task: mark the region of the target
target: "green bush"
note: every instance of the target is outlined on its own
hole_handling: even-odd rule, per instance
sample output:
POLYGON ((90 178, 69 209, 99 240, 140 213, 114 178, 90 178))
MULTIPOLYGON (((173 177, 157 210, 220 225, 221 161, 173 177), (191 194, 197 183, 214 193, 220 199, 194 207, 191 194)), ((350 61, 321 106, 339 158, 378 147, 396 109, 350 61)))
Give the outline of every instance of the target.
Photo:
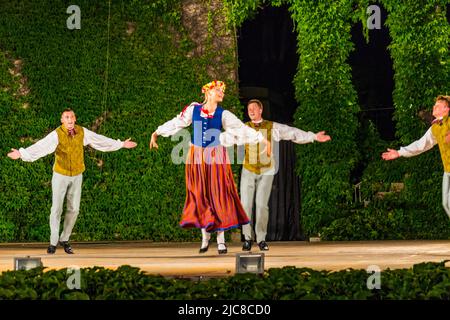
POLYGON ((240 274, 223 278, 214 278, 207 280, 196 280, 169 278, 146 274, 134 267, 121 266, 116 271, 97 267, 80 269, 80 288, 71 290, 67 287, 67 282, 73 273, 64 269, 56 271, 52 270, 45 272, 43 268, 26 271, 13 271, 3 272, 0 276, 0 299, 65 300, 131 300, 135 299, 168 300, 226 299, 237 300, 357 300, 418 299, 450 299, 450 269, 446 268, 445 261, 439 263, 423 263, 415 265, 411 269, 386 270, 381 272, 381 288, 370 290, 367 286, 367 281, 370 275, 367 271, 350 269, 334 272, 292 267, 276 268, 269 269, 263 276, 251 274, 240 274))
POLYGON ((442 208, 436 207, 433 212, 427 207, 421 204, 399 199, 397 194, 387 195, 382 199, 374 199, 369 203, 367 207, 356 207, 352 209, 343 210, 340 217, 335 220, 328 226, 323 228, 321 232, 321 236, 323 240, 334 241, 349 240, 396 240, 419 239, 448 239, 450 236, 450 221, 442 208))

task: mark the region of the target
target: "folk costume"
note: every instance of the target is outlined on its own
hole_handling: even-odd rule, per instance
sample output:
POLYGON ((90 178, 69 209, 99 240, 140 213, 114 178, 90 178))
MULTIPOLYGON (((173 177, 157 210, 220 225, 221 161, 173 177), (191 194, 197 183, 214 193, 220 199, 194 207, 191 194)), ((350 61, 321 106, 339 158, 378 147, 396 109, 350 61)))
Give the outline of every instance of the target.
POLYGON ((106 152, 120 150, 123 146, 124 142, 118 140, 114 140, 95 133, 81 126, 75 125, 73 129, 69 131, 63 124, 44 138, 27 148, 19 148, 22 161, 32 162, 51 153, 55 152, 55 160, 53 168, 52 185, 52 204, 50 218, 50 227, 51 233, 49 250, 53 247, 57 246, 58 242, 63 245, 67 253, 73 253, 68 243, 71 234, 79 213, 82 182, 82 175, 85 170, 84 157, 84 146, 89 145, 97 150, 106 152), (67 195, 67 209, 64 221, 64 231, 59 235, 60 222, 63 208, 64 199, 67 195))
MULTIPOLYGON (((188 228, 193 227, 202 228, 203 242, 202 248, 205 248, 205 241, 209 242, 211 232, 217 232, 217 244, 225 243, 223 231, 238 227, 250 223, 241 204, 233 176, 228 155, 225 147, 231 146, 237 142, 241 144, 249 142, 254 143, 261 142, 264 138, 262 134, 244 125, 235 115, 219 106, 211 114, 200 103, 194 102, 184 108, 178 116, 158 127, 156 131, 157 135, 168 137, 193 124, 191 139, 185 167, 186 191, 186 199, 180 223, 181 227, 188 228)), ((215 81, 204 86, 203 90, 218 86, 224 86, 223 82, 215 81)))
POLYGON ((450 218, 450 144, 446 143, 445 139, 450 130, 450 121, 448 116, 446 116, 441 119, 435 119, 432 124, 423 137, 416 141, 405 147, 401 147, 398 152, 401 157, 410 157, 418 155, 429 150, 437 144, 438 144, 444 169, 442 187, 442 204, 445 211, 450 218))
MULTIPOLYGON (((275 171, 275 160, 273 154, 269 159, 263 151, 262 154, 259 145, 245 144, 245 158, 242 171, 240 185, 241 201, 249 219, 251 220, 253 209, 255 207, 255 221, 254 225, 257 242, 261 250, 268 250, 268 246, 265 241, 267 232, 269 209, 268 203, 270 198, 275 171)), ((288 140, 298 144, 304 144, 314 142, 316 138, 316 134, 312 132, 306 132, 297 128, 274 122, 263 119, 259 121, 250 121, 245 124, 258 132, 262 132, 268 141, 275 141, 288 140)), ((242 231, 246 240, 243 249, 246 250, 251 250, 252 234, 252 226, 250 224, 242 226, 242 231)))

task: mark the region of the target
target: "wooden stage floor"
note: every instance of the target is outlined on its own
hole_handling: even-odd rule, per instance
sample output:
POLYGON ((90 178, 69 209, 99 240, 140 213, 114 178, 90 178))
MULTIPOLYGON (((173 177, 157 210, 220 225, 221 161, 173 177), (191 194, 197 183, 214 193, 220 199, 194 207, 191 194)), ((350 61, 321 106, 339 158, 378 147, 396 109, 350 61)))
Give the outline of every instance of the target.
MULTIPOLYGON (((44 266, 53 269, 58 269, 72 266, 83 267, 101 266, 114 269, 121 265, 129 265, 141 268, 145 272, 167 276, 192 277, 202 276, 209 277, 228 275, 234 274, 235 270, 236 253, 241 253, 241 242, 228 243, 228 255, 218 255, 215 243, 211 245, 209 251, 204 254, 198 254, 199 243, 163 243, 141 242, 96 242, 94 243, 72 243, 75 255, 67 255, 60 246, 54 255, 46 255, 47 244, 40 243, 0 244, 0 271, 12 270, 14 257, 21 257, 28 256, 41 258, 44 266)), ((265 252, 265 269, 287 266, 307 267, 319 270, 366 269, 371 265, 376 265, 383 269, 408 268, 415 264, 423 262, 439 262, 450 258, 450 241, 421 241, 377 241, 355 242, 269 242, 270 250, 265 252)), ((251 252, 260 252, 258 247, 254 246, 251 252)))

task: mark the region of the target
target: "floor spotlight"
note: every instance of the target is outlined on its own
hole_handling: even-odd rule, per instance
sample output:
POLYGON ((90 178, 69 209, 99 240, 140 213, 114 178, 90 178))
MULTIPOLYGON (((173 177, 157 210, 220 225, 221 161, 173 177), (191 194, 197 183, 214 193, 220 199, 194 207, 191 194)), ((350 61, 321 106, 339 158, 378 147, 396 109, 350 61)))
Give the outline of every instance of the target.
POLYGON ((25 257, 15 257, 14 260, 14 270, 29 270, 38 267, 42 267, 42 263, 41 258, 32 258, 29 256, 25 257))
POLYGON ((249 273, 264 274, 264 253, 236 253, 236 273, 249 273))

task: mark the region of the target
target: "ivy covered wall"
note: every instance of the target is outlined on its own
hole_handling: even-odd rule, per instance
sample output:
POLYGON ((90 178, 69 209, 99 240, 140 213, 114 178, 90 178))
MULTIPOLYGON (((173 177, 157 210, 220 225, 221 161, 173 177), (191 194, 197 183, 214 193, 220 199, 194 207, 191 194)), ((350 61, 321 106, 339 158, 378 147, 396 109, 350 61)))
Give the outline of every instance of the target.
POLYGON ((334 138, 330 144, 311 144, 298 146, 298 173, 301 179, 302 205, 301 217, 304 229, 310 235, 319 235, 328 240, 401 239, 448 239, 450 235, 450 222, 441 207, 441 191, 442 165, 437 148, 419 157, 388 162, 381 161, 381 154, 388 147, 392 148, 407 144, 421 137, 429 125, 423 114, 430 111, 436 95, 449 93, 449 63, 450 27, 445 15, 449 1, 395 1, 339 0, 335 1, 289 0, 259 0, 247 1, 225 0, 231 12, 230 22, 238 26, 258 13, 259 8, 267 5, 288 7, 294 23, 298 41, 299 64, 294 82, 298 107, 295 117, 296 127, 313 131, 325 130, 334 138), (393 95, 398 141, 393 143, 382 141, 372 123, 358 123, 359 104, 348 60, 350 53, 355 49, 351 39, 351 28, 356 24, 362 24, 366 40, 370 41, 367 23, 368 15, 367 8, 371 5, 383 6, 388 12, 388 21, 381 21, 381 28, 389 28, 391 43, 388 49, 394 64, 395 88, 393 95), (365 168, 355 196, 353 181, 353 172, 356 166, 365 168), (393 191, 392 183, 404 183, 405 187, 401 192, 393 191), (363 202, 358 201, 359 189, 363 202))
POLYGON ((419 156, 386 162, 380 159, 380 153, 388 147, 395 148, 406 145, 422 137, 431 124, 426 114, 430 114, 437 95, 450 93, 450 58, 449 54, 450 42, 450 26, 445 13, 450 1, 397 1, 383 0, 374 3, 384 6, 389 15, 383 27, 388 28, 391 38, 389 50, 393 62, 395 87, 393 94, 397 141, 393 143, 388 143, 379 139, 378 135, 371 127, 363 130, 364 139, 361 144, 367 166, 362 178, 362 197, 373 201, 366 207, 351 208, 346 216, 336 220, 322 231, 327 239, 448 239, 450 235, 450 222, 441 205, 443 167, 437 147, 419 156), (396 193, 393 183, 404 182, 404 189, 396 193))
MULTIPOLYGON (((177 141, 161 138, 159 151, 148 151, 149 135, 158 125, 174 116, 189 102, 201 100, 200 87, 212 78, 222 78, 228 85, 224 106, 239 114, 242 108, 239 104, 237 80, 236 31, 245 19, 251 19, 263 5, 287 6, 294 22, 300 59, 294 82, 298 104, 295 125, 305 130, 326 130, 333 138, 331 143, 298 146, 298 172, 302 182, 302 224, 308 235, 321 234, 324 239, 383 239, 450 238, 450 224, 440 205, 440 183, 442 168, 437 150, 412 159, 401 159, 390 163, 380 161, 380 153, 388 146, 397 146, 380 140, 374 127, 360 127, 357 116, 359 108, 348 59, 353 47, 349 30, 356 23, 366 23, 368 0, 314 0, 237 0, 77 1, 82 13, 81 30, 68 30, 66 26, 68 1, 48 1, 0 3, 0 92, 1 150, 4 155, 12 148, 28 146, 58 126, 61 109, 68 107, 75 108, 80 124, 111 137, 123 139, 130 137, 139 143, 137 149, 106 153, 87 150, 81 210, 73 235, 73 240, 130 240, 179 241, 199 239, 199 230, 185 230, 177 227, 184 201, 184 166, 172 164, 170 154, 177 141), (361 160, 367 164, 362 179, 363 197, 371 202, 365 206, 353 201, 352 171, 361 160), (380 191, 388 191, 391 182, 405 182, 405 190, 380 199, 373 196, 380 191)), ((392 40, 389 50, 394 63, 395 79, 394 101, 399 145, 410 143, 424 133, 428 124, 421 119, 420 111, 431 108, 437 94, 449 94, 449 25, 445 18, 447 1, 398 1, 382 0, 377 3, 388 11, 388 19, 383 27, 388 27, 392 40)), ((34 163, 25 163, 0 157, 0 241, 49 241, 48 221, 51 198, 50 180, 53 157, 49 156, 34 163)))
POLYGON ((349 54, 353 47, 350 34, 352 22, 353 8, 345 1, 338 1, 329 6, 327 2, 304 1, 290 5, 298 36, 298 50, 300 57, 297 76, 294 80, 299 107, 296 113, 296 126, 315 132, 326 130, 332 137, 332 142, 325 144, 312 144, 298 147, 299 170, 302 180, 302 212, 306 233, 319 233, 321 227, 336 219, 343 210, 338 207, 351 201, 352 192, 349 176, 357 161, 359 154, 355 139, 358 125, 356 115, 359 110, 356 93, 352 84, 351 69, 347 61, 349 54))
POLYGON ((110 137, 123 139, 130 138, 138 142, 138 148, 110 153, 101 153, 88 148, 85 155, 86 167, 82 194, 81 211, 73 235, 73 240, 129 240, 148 239, 156 241, 189 240, 199 238, 199 230, 182 230, 178 225, 185 198, 184 166, 171 163, 171 150, 179 142, 161 138, 158 152, 150 152, 148 148, 151 133, 161 124, 178 114, 187 103, 202 100, 201 86, 213 78, 219 78, 227 82, 229 95, 224 103, 224 107, 233 109, 237 105, 235 77, 229 70, 236 70, 233 46, 217 47, 212 36, 199 42, 194 42, 188 28, 201 28, 201 21, 207 21, 208 32, 216 37, 220 32, 214 23, 223 13, 219 2, 213 12, 204 9, 209 4, 202 1, 194 8, 189 6, 189 1, 99 1, 81 0, 76 2, 81 11, 81 30, 69 30, 66 26, 67 10, 72 1, 0 2, 0 105, 2 134, 1 139, 0 176, 0 241, 49 241, 48 221, 51 203, 51 182, 53 155, 32 163, 11 160, 5 156, 9 149, 29 146, 58 126, 61 111, 68 106, 75 110, 80 124, 110 137), (209 46, 213 46, 215 59, 212 64, 209 46), (230 64, 225 70, 217 66, 230 64))

